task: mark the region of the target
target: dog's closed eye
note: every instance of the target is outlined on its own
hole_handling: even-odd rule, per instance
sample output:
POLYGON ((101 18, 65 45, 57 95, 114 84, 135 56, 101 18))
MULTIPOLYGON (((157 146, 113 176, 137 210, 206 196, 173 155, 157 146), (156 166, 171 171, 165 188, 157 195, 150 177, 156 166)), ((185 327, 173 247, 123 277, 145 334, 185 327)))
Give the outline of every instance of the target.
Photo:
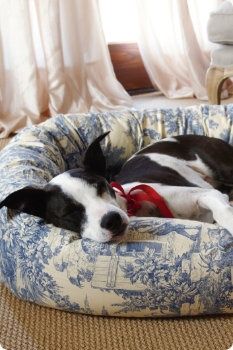
POLYGON ((108 181, 102 180, 104 181, 99 181, 97 184, 97 195, 100 197, 106 196, 107 195, 115 199, 116 197, 115 191, 113 189, 107 182, 108 181))
POLYGON ((102 196, 103 194, 104 193, 108 191, 107 188, 107 184, 103 179, 102 181, 98 181, 96 185, 97 189, 97 194, 98 196, 102 196))

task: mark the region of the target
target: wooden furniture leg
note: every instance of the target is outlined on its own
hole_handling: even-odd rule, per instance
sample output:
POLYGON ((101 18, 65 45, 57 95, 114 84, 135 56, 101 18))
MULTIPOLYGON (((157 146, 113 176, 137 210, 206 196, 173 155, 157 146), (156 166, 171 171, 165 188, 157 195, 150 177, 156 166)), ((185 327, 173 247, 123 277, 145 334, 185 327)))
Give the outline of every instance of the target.
POLYGON ((206 75, 206 85, 209 103, 212 104, 220 104, 221 100, 221 89, 224 81, 228 78, 232 76, 233 76, 233 67, 228 68, 220 67, 209 67, 209 68, 206 75))

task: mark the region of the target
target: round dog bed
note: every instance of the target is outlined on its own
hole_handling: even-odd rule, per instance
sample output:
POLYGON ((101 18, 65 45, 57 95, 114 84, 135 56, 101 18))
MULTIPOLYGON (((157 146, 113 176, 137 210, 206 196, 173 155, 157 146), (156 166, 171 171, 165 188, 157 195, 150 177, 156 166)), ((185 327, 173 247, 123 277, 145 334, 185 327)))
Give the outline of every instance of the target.
MULTIPOLYGON (((120 316, 174 316, 233 312, 233 239, 229 232, 219 226, 175 219, 147 218, 139 218, 131 220, 129 232, 122 243, 97 243, 87 239, 81 239, 74 233, 46 224, 42 219, 3 207, 0 211, 0 281, 6 285, 20 298, 46 306, 88 314, 120 316)), ((112 130, 103 143, 103 150, 106 155, 109 169, 116 168, 135 152, 152 141, 177 134, 203 134, 221 138, 233 144, 231 129, 233 117, 233 105, 226 106, 202 106, 180 109, 163 109, 94 114, 59 115, 38 126, 34 126, 23 130, 0 154, 0 201, 9 194, 28 185, 42 186, 63 171, 79 166, 84 151, 95 137, 109 130, 112 130)))

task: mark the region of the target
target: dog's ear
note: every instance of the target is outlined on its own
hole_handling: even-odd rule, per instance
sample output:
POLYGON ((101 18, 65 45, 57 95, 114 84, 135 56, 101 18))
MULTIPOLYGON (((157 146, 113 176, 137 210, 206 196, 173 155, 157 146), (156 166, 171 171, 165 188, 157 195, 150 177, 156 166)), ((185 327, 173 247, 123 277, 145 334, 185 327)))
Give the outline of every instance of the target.
POLYGON ((37 216, 43 218, 45 218, 47 198, 49 194, 44 189, 40 189, 31 187, 26 187, 24 188, 14 192, 4 199, 0 204, 0 209, 4 206, 8 207, 9 208, 19 210, 29 214, 37 216))
POLYGON ((95 174, 105 177, 106 173, 106 160, 100 145, 100 141, 104 139, 110 132, 111 131, 108 131, 97 138, 93 141, 87 149, 86 153, 85 154, 83 163, 84 165, 85 170, 89 171, 95 174))

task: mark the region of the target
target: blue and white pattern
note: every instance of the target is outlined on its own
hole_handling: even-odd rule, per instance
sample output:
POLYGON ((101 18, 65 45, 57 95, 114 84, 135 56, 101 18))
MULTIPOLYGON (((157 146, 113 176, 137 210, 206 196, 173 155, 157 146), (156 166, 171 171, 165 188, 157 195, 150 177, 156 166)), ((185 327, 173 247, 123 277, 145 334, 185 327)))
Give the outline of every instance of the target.
MULTIPOLYGON (((174 316, 219 313, 229 313, 233 311, 233 239, 227 231, 219 226, 178 219, 138 218, 131 221, 129 232, 122 243, 96 243, 87 239, 81 239, 74 233, 45 224, 43 220, 23 213, 2 208, 0 214, 0 281, 10 288, 18 297, 46 306, 88 314, 143 317, 148 316, 174 316)), ((59 173, 78 166, 81 161, 82 155, 90 142, 97 136, 108 130, 112 131, 106 139, 103 148, 110 168, 122 163, 136 151, 154 141, 165 137, 183 134, 199 134, 221 138, 233 145, 232 123, 233 119, 233 105, 221 106, 210 106, 204 105, 186 108, 149 110, 91 114, 59 115, 38 126, 25 129, 0 153, 0 201, 16 190, 28 185, 42 186, 59 173)))

